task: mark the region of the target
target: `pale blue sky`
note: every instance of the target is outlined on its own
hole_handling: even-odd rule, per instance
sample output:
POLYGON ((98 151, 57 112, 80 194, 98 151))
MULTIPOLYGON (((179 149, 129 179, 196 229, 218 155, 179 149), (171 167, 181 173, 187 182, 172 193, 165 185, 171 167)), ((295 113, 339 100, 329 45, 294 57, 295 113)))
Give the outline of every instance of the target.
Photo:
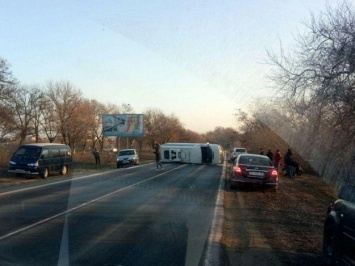
POLYGON ((159 108, 167 115, 174 113, 186 128, 201 133, 211 130, 218 126, 238 128, 234 115, 237 108, 247 109, 257 97, 272 96, 272 91, 268 90, 265 75, 270 68, 263 63, 266 58, 266 49, 279 49, 279 37, 286 48, 293 44, 293 35, 303 31, 302 20, 309 20, 311 11, 317 13, 325 8, 327 0, 240 0, 230 1, 200 0, 118 1, 81 0, 49 1, 0 0, 0 56, 6 59, 10 65, 14 75, 21 83, 30 85, 34 84, 43 85, 48 81, 69 81, 82 91, 85 98, 98 100, 103 103, 130 104, 136 113, 140 113, 149 108, 159 108))

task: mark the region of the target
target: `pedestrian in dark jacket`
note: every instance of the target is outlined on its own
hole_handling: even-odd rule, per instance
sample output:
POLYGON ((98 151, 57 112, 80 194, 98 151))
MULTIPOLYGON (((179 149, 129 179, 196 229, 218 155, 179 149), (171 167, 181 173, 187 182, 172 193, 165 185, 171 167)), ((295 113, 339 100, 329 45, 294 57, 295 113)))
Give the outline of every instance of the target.
POLYGON ((160 161, 161 157, 160 156, 160 146, 156 141, 154 144, 154 150, 156 162, 156 171, 162 170, 164 169, 160 161))
POLYGON ((291 149, 288 149, 285 154, 284 157, 284 165, 287 166, 292 164, 292 154, 293 156, 291 149))
POLYGON ((293 154, 291 150, 292 149, 288 149, 286 153, 285 152, 284 162, 285 164, 286 176, 290 176, 290 172, 291 168, 289 167, 295 167, 293 168, 295 172, 294 173, 298 174, 302 174, 302 169, 299 165, 293 158, 293 154))
POLYGON ((263 148, 260 148, 260 155, 264 155, 264 151, 263 148))
POLYGON ((95 159, 95 163, 98 164, 100 164, 100 154, 98 150, 97 150, 95 146, 93 153, 95 159))
POLYGON ((269 149, 266 155, 268 157, 269 157, 270 160, 273 161, 273 154, 271 150, 272 149, 269 149))

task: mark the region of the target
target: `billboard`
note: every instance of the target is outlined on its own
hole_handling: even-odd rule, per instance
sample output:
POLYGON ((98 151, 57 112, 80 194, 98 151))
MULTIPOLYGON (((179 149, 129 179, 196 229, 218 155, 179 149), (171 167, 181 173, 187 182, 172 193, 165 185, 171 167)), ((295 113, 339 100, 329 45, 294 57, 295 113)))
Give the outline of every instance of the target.
POLYGON ((143 114, 103 114, 102 119, 103 137, 110 136, 122 136, 126 137, 137 136, 144 136, 144 119, 143 114))

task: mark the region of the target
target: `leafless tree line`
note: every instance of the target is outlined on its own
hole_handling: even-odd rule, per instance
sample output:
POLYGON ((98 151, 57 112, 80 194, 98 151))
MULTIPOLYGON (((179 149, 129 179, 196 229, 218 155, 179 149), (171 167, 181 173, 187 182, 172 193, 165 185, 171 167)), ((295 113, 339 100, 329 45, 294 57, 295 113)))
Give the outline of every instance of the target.
MULTIPOLYGON (((87 145, 98 146, 102 149, 105 144, 105 139, 102 135, 102 114, 116 114, 133 113, 133 108, 128 104, 115 105, 111 104, 103 104, 95 100, 86 100, 81 91, 68 81, 54 82, 49 82, 43 86, 34 85, 30 86, 20 84, 13 76, 6 60, 0 58, 0 141, 15 139, 22 145, 30 135, 37 142, 43 141, 43 137, 49 142, 60 142, 70 145, 74 151, 78 147, 86 147, 87 145)), ((152 146, 155 140, 160 143, 173 142, 205 142, 222 143, 228 147, 234 142, 232 138, 237 136, 234 129, 217 128, 218 135, 211 132, 204 134, 200 134, 184 128, 183 124, 175 114, 167 115, 157 108, 149 108, 144 113, 144 119, 145 137, 135 139, 141 149, 143 145, 152 146), (220 134, 225 130, 226 134, 220 134)), ((119 139, 115 140, 117 147, 119 139)))
POLYGON ((271 128, 286 140, 303 155, 321 176, 334 185, 345 183, 355 183, 355 12, 354 5, 349 2, 345 1, 335 8, 327 7, 325 12, 317 15, 312 14, 309 22, 304 22, 307 32, 296 37, 296 44, 294 49, 287 49, 288 53, 281 47, 279 53, 268 51, 267 61, 271 66, 273 71, 269 78, 273 82, 275 93, 278 97, 267 103, 259 104, 254 114, 255 121, 260 121, 271 128))

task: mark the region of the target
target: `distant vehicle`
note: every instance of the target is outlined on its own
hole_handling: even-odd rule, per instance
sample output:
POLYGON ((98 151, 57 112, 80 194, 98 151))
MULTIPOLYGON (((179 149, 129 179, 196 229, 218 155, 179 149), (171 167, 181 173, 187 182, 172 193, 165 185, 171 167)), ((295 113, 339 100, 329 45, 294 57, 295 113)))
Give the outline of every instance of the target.
POLYGON ((9 162, 8 172, 14 173, 18 176, 25 174, 39 175, 43 178, 47 178, 50 172, 58 171, 62 175, 66 175, 72 163, 72 159, 71 150, 69 146, 64 144, 46 143, 35 143, 33 144, 25 144, 20 146, 12 156, 9 162))
POLYGON ((221 146, 217 144, 201 143, 166 143, 161 145, 160 152, 161 150, 161 162, 175 162, 197 164, 218 164, 222 162, 224 154, 223 150, 221 146))
POLYGON ((231 188, 240 186, 245 185, 253 185, 266 186, 272 188, 276 190, 278 186, 278 174, 271 161, 267 156, 252 154, 240 154, 234 161, 229 174, 229 184, 231 188))
POLYGON ((120 150, 117 156, 117 169, 126 165, 138 165, 140 164, 139 160, 139 156, 136 150, 134 149, 123 149, 125 150, 120 150))
POLYGON ((240 154, 247 153, 247 150, 244 148, 233 148, 230 158, 233 159, 234 159, 240 154))
POLYGON ((324 226, 323 237, 323 257, 326 265, 355 265, 355 186, 342 186, 339 191, 337 200, 329 205, 327 212, 327 215, 324 226))
POLYGON ((105 147, 104 146, 103 151, 109 152, 113 152, 116 153, 118 151, 117 148, 113 147, 105 147))

